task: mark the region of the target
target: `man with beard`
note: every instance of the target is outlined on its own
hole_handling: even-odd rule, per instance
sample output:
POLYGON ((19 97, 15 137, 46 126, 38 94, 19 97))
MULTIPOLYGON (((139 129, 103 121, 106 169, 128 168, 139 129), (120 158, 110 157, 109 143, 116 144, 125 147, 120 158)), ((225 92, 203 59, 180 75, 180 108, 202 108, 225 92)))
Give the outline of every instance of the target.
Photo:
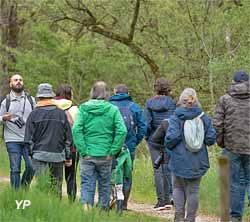
POLYGON ((27 119, 34 106, 35 102, 34 98, 29 95, 24 91, 24 87, 23 78, 18 73, 10 77, 10 93, 2 100, 0 110, 0 123, 2 123, 4 128, 3 134, 7 149, 9 158, 10 168, 10 181, 13 188, 17 189, 21 186, 25 186, 29 185, 32 179, 34 172, 30 159, 28 155, 28 151, 24 143, 25 125, 27 119), (25 162, 25 170, 22 176, 22 179, 20 179, 21 167, 21 162, 22 156, 25 162))

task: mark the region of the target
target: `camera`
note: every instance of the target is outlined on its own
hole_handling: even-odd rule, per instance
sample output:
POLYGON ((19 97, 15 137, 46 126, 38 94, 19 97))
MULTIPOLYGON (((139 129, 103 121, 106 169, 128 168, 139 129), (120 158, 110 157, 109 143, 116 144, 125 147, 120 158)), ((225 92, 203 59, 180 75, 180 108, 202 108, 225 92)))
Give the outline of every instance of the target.
POLYGON ((14 121, 14 125, 15 123, 18 127, 19 128, 21 129, 25 124, 25 123, 22 117, 19 117, 14 121))
POLYGON ((162 151, 157 157, 153 164, 155 169, 158 169, 163 162, 164 158, 164 154, 162 151))

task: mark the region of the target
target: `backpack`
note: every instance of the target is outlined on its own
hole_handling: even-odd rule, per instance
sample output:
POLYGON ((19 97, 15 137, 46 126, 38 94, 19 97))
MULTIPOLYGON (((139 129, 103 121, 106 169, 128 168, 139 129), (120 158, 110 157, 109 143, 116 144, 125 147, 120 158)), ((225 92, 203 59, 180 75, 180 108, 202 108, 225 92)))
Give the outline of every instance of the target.
POLYGON ((204 114, 204 112, 203 111, 200 115, 191 120, 186 120, 184 123, 184 136, 186 144, 186 148, 191 152, 199 152, 202 147, 204 140, 204 135, 205 133, 204 128, 204 124, 201 118, 204 114))
POLYGON ((133 113, 130 109, 134 103, 130 102, 126 105, 120 105, 119 103, 115 103, 115 105, 117 105, 124 121, 125 125, 127 129, 127 135, 131 135, 132 134, 135 132, 135 123, 133 117, 133 113))

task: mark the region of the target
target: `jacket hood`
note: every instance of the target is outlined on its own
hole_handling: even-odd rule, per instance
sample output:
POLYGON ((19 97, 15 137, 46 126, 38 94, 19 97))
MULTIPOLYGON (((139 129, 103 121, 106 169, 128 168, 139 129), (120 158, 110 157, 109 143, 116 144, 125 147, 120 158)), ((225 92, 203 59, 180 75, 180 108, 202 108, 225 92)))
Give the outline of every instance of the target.
POLYGON ((180 119, 183 120, 189 120, 193 119, 198 116, 202 113, 202 110, 198 107, 193 107, 189 108, 177 108, 175 111, 176 116, 180 119))
POLYGON ((242 99, 246 99, 250 98, 250 82, 246 81, 245 82, 237 83, 232 84, 229 89, 228 92, 229 95, 236 98, 242 99))
POLYGON ((103 100, 92 99, 85 103, 80 106, 80 110, 89 113, 96 115, 102 115, 104 113, 108 112, 109 110, 113 105, 108 102, 109 101, 103 100))
POLYGON ((169 110, 170 105, 170 101, 169 97, 165 96, 162 96, 158 95, 156 96, 151 100, 149 104, 149 108, 153 111, 160 112, 165 112, 169 110))
POLYGON ((109 101, 115 101, 128 100, 132 101, 132 100, 131 96, 126 93, 119 93, 112 95, 109 99, 109 101))
POLYGON ((72 106, 72 102, 71 100, 63 99, 56 99, 54 100, 53 100, 57 106, 59 108, 63 110, 67 110, 68 109, 72 106))

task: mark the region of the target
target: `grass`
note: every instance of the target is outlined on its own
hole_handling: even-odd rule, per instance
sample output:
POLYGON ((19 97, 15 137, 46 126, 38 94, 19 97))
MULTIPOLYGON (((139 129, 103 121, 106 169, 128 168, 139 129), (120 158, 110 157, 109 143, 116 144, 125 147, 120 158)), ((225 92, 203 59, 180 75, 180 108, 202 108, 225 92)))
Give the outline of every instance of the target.
POLYGON ((37 222, 52 222, 56 221, 65 222, 71 221, 78 222, 87 221, 91 222, 102 221, 145 221, 162 221, 162 219, 156 218, 133 212, 128 212, 124 213, 122 217, 117 216, 114 212, 107 213, 96 208, 92 210, 87 212, 82 210, 80 204, 76 203, 71 204, 66 200, 61 201, 50 193, 46 193, 35 187, 33 187, 30 191, 20 190, 17 192, 5 185, 4 190, 1 189, 0 196, 1 201, 0 204, 0 221, 9 222, 15 221, 18 222, 24 222, 28 221, 37 222), (23 209, 17 209, 16 200, 31 200, 31 205, 23 209))
MULTIPOLYGON (((47 192, 40 192, 38 188, 32 188, 30 192, 10 192, 9 188, 2 189, 3 183, 2 185, 0 180, 0 221, 29 221, 29 215, 34 219, 31 221, 50 221, 50 218, 57 218, 53 221, 58 221, 63 218, 67 218, 71 221, 82 221, 83 217, 88 221, 138 221, 158 221, 158 218, 150 218, 140 214, 130 212, 125 214, 122 218, 117 218, 112 212, 109 216, 105 215, 101 217, 95 209, 92 213, 87 214, 83 214, 78 203, 71 205, 65 200, 61 201, 61 202, 47 195, 47 192), (32 207, 26 211, 16 210, 15 198, 20 198, 30 199, 32 202, 32 207), (61 215, 53 215, 53 212, 59 211, 61 215), (27 220, 21 220, 22 215, 27 220), (32 212, 31 208, 36 210, 32 212), (3 217, 7 220, 2 220, 3 217)), ((145 144, 141 144, 137 152, 137 157, 134 163, 133 180, 133 184, 131 198, 137 202, 154 204, 156 201, 152 164, 145 144)), ((199 212, 203 214, 219 216, 220 211, 219 204, 219 182, 217 160, 220 150, 214 147, 212 147, 209 152, 210 158, 210 169, 202 179, 200 188, 199 207, 199 212)), ((0 176, 9 176, 9 165, 7 153, 3 143, 0 146, 0 176)), ((245 220, 250 222, 250 212, 248 207, 246 205, 245 212, 245 220)), ((78 186, 79 184, 79 174, 78 176, 78 186)))
MULTIPOLYGON (((72 204, 69 203, 66 197, 61 201, 53 195, 48 187, 48 184, 45 179, 40 181, 44 181, 39 183, 37 181, 33 182, 30 190, 28 191, 23 190, 15 191, 10 188, 9 184, 0 181, 0 221, 9 222, 24 222, 28 221, 37 222, 50 222, 55 221, 66 222, 70 221, 79 222, 86 221, 94 222, 103 221, 107 222, 118 221, 168 221, 160 218, 149 216, 136 212, 129 211, 124 213, 121 217, 117 216, 113 210, 109 214, 94 207, 90 212, 84 212, 78 201, 72 204), (27 207, 24 209, 17 209, 16 200, 31 200, 31 206, 27 207)), ((0 149, 0 176, 9 176, 9 167, 8 156, 4 144, 1 142, 0 149)))
MULTIPOLYGON (((4 176, 9 175, 9 161, 8 156, 7 154, 5 145, 1 139, 0 140, 0 176, 4 176)), ((1 131, 1 127, 0 129, 1 131)))

